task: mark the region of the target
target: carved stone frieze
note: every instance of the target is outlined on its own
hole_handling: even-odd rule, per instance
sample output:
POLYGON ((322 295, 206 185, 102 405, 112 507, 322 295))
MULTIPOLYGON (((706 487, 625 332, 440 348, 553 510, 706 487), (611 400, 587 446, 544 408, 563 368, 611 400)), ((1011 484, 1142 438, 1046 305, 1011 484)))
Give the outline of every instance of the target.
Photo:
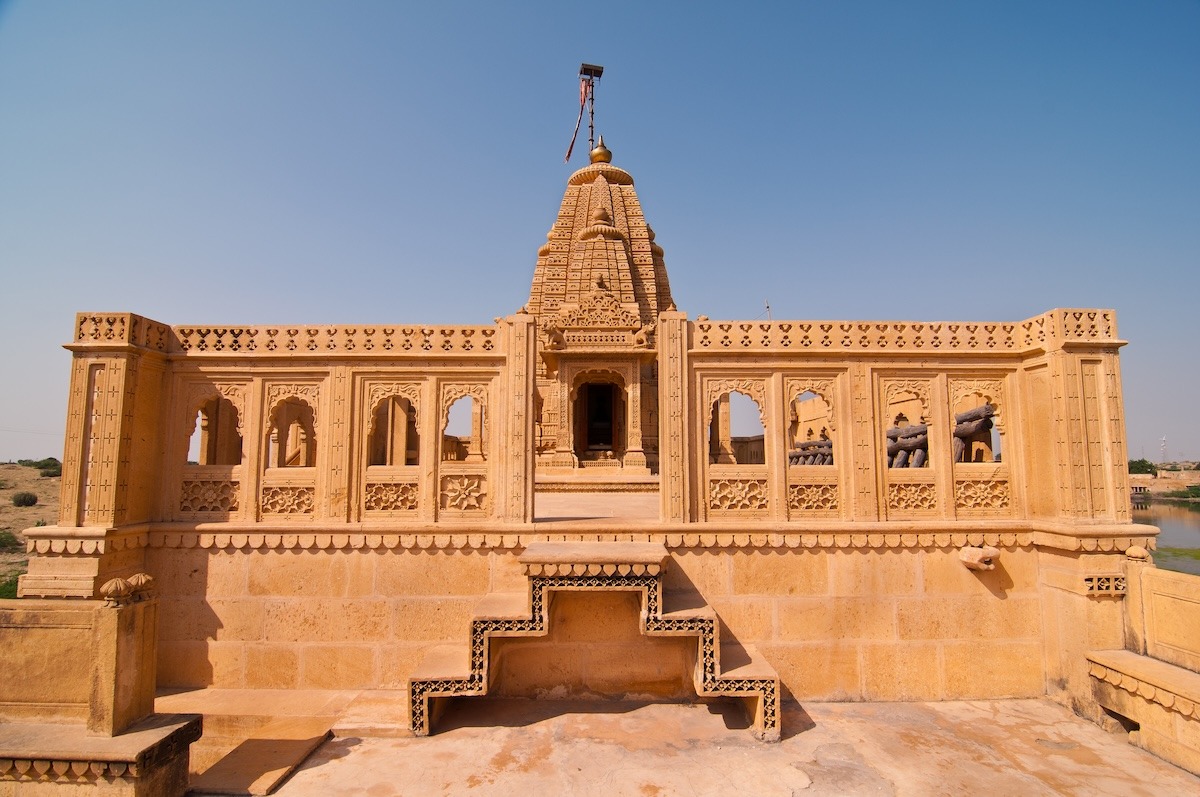
POLYGON ((367 511, 414 511, 418 509, 419 493, 418 484, 413 481, 403 483, 367 483, 365 488, 364 507, 367 511))
POLYGON ((315 496, 315 491, 314 487, 298 486, 265 486, 262 490, 261 511, 267 514, 310 514, 314 512, 315 496))
MULTIPOLYGON (((496 327, 415 327, 340 326, 279 328, 275 327, 182 327, 166 328, 174 336, 171 351, 197 357, 303 353, 315 355, 345 355, 407 356, 486 353, 496 350, 496 327)), ((90 333, 90 325, 79 334, 90 333)))
POLYGON ((802 483, 800 484, 790 484, 788 490, 788 504, 789 510, 803 512, 835 512, 839 509, 838 498, 838 485, 834 483, 802 483))
POLYGON ((937 509, 937 497, 934 483, 889 483, 888 488, 888 510, 911 511, 928 511, 937 509))
POLYGON ((957 509, 980 510, 1001 510, 1009 508, 1010 498, 1009 485, 1007 480, 997 479, 993 480, 955 480, 955 505, 957 509))
POLYGON ((188 513, 204 513, 208 512, 227 513, 237 512, 239 508, 240 482, 225 480, 187 480, 182 483, 180 501, 180 511, 188 513))
POLYGON ((769 501, 768 494, 768 484, 766 479, 733 479, 715 478, 710 480, 709 501, 709 508, 718 511, 747 510, 767 510, 769 501))
POLYGON ((481 475, 455 475, 441 477, 440 498, 442 508, 466 512, 483 512, 486 508, 487 499, 486 478, 481 475))

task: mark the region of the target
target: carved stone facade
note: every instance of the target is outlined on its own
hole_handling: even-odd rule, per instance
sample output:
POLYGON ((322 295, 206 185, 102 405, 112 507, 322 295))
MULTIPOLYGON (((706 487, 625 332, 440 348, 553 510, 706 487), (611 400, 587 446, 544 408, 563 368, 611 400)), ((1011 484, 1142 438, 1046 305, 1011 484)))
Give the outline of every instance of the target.
MULTIPOLYGON (((157 645, 161 686, 250 688, 270 687, 404 689, 424 658, 458 635, 468 658, 477 655, 485 635, 552 635, 535 606, 471 627, 479 607, 531 588, 512 562, 528 547, 545 541, 661 545, 670 561, 652 583, 633 573, 582 570, 534 581, 534 591, 635 591, 647 601, 685 595, 706 613, 674 627, 654 604, 636 621, 645 635, 691 635, 705 667, 716 666, 715 628, 728 629, 728 650, 753 648, 767 676, 727 680, 705 670, 698 689, 756 697, 767 737, 778 730, 775 684, 799 698, 877 700, 1052 696, 1099 716, 1090 680, 1113 684, 1113 667, 1088 664, 1088 651, 1122 649, 1128 642, 1120 605, 1141 594, 1126 576, 1125 550, 1152 549, 1156 530, 1130 522, 1116 321, 1112 310, 1057 309, 1020 322, 758 321, 691 320, 673 304, 662 251, 646 223, 631 176, 598 147, 591 164, 571 175, 559 212, 537 257, 528 304, 491 325, 173 327, 130 314, 82 313, 76 318, 60 522, 29 531, 31 562, 18 590, 23 597, 96 599, 104 583, 145 570, 160 584, 160 621, 173 632, 157 645), (538 496, 553 493, 659 493, 659 516, 638 520, 536 518, 538 496), (729 397, 736 392, 752 401, 764 430, 752 462, 726 447, 729 397), (470 434, 447 434, 451 404, 472 403, 470 434), (996 548, 993 569, 967 570, 959 551, 996 548)), ((483 690, 475 660, 460 679, 416 678, 408 722, 428 731, 427 698, 483 690)), ((511 661, 536 661, 514 647, 511 661)))

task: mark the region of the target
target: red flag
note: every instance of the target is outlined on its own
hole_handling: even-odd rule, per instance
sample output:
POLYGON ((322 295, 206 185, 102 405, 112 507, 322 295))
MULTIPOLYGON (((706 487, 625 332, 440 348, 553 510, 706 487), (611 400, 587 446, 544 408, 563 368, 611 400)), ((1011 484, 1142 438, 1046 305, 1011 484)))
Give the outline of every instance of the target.
POLYGON ((589 78, 580 77, 580 105, 578 117, 568 150, 567 150, 564 162, 569 162, 579 130, 584 110, 591 88, 591 82, 589 78))

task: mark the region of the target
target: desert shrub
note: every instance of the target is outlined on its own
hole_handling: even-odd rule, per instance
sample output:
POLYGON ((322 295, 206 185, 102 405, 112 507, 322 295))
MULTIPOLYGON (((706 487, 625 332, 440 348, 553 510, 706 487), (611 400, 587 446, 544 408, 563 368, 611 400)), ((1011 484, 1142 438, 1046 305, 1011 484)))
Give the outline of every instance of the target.
POLYGON ((58 477, 62 475, 61 464, 55 464, 48 467, 39 468, 40 477, 58 477))
POLYGON ((56 458, 51 457, 40 460, 25 460, 27 459, 18 460, 18 464, 23 466, 35 468, 40 470, 57 467, 61 469, 61 462, 56 458))
POLYGON ((24 550, 24 545, 10 529, 0 529, 0 552, 20 551, 24 550))
POLYGON ((30 507, 38 504, 38 498, 34 493, 24 491, 13 494, 12 499, 13 506, 22 507, 30 507))
POLYGON ((12 599, 16 598, 18 584, 19 574, 13 574, 5 578, 0 578, 0 599, 12 599))

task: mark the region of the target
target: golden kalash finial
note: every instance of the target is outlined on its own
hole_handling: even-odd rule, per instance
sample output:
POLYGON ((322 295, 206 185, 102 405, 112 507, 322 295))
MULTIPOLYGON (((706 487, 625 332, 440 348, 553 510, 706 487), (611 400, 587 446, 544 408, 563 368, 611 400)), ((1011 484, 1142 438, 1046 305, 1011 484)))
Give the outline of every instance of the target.
POLYGON ((612 157, 611 151, 605 146, 603 136, 601 135, 596 147, 590 153, 590 162, 594 164, 597 163, 611 163, 612 157))

